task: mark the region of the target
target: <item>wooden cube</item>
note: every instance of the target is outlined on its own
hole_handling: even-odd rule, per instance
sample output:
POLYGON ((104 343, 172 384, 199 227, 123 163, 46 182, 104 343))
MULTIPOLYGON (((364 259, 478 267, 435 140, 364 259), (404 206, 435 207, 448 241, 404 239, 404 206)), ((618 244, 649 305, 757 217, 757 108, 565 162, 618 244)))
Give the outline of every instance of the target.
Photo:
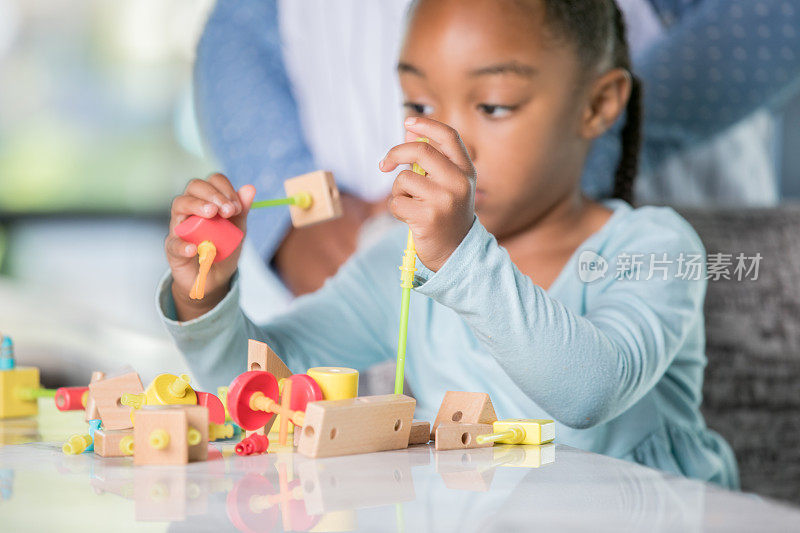
POLYGON ((134 465, 156 465, 187 464, 189 460, 189 447, 187 437, 189 426, 187 411, 180 407, 161 406, 157 407, 146 407, 136 411, 135 415, 134 438, 134 465), (158 431, 158 435, 167 434, 166 442, 162 441, 163 446, 154 444, 153 439, 158 431))
POLYGON ((94 432, 94 453, 103 457, 120 457, 128 455, 120 449, 120 443, 125 436, 133 436, 133 429, 121 430, 103 430, 101 429, 94 432))
POLYGON ((129 372, 121 375, 89 383, 89 389, 105 430, 115 430, 130 429, 132 425, 130 413, 132 408, 119 404, 121 397, 124 393, 140 394, 145 391, 137 373, 129 372))
POLYGON ((37 399, 27 400, 20 399, 17 394, 18 389, 38 389, 40 386, 39 369, 35 367, 18 367, 8 370, 0 370, 0 419, 9 418, 35 416, 38 412, 37 399))
POLYGON ((494 442, 489 442, 482 444, 476 443, 476 437, 480 435, 488 435, 492 433, 492 424, 442 424, 436 429, 435 436, 435 447, 436 451, 447 450, 491 447, 494 442))
POLYGON ((412 424, 409 439, 409 446, 413 445, 426 444, 430 441, 430 423, 426 421, 412 420, 412 424))
POLYGON ((294 227, 302 227, 337 218, 342 214, 341 202, 339 192, 334 180, 332 173, 325 171, 316 171, 289 179, 284 182, 284 188, 288 197, 303 192, 310 193, 313 202, 310 208, 304 209, 294 205, 290 206, 290 213, 292 221, 294 227))
POLYGON ((497 419, 489 394, 483 393, 452 391, 448 391, 445 395, 432 428, 431 439, 435 439, 435 432, 440 424, 493 424, 497 419))
POLYGON ((416 400, 404 395, 381 395, 330 401, 321 401, 309 403, 306 410, 304 424, 299 441, 298 452, 309 457, 328 457, 407 448, 416 400))

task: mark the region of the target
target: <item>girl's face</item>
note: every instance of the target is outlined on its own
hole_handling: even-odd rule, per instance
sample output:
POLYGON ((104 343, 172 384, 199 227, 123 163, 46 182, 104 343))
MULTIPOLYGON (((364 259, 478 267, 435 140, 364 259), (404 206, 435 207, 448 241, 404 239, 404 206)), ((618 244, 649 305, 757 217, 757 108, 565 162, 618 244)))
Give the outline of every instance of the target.
POLYGON ((558 203, 579 193, 580 177, 590 142, 580 134, 585 98, 580 89, 582 75, 578 59, 571 46, 551 37, 543 24, 544 8, 533 0, 527 8, 517 0, 422 0, 414 11, 401 53, 398 67, 407 115, 423 115, 448 124, 460 133, 477 170, 476 211, 485 227, 499 238, 512 235, 531 226, 558 203))

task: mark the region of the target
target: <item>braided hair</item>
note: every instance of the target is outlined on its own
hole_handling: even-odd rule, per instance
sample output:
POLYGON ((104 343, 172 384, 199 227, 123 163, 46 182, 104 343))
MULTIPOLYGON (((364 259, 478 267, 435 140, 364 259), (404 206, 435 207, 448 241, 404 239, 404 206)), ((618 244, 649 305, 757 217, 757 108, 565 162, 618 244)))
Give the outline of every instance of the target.
MULTIPOLYGON (((632 72, 631 56, 627 40, 627 33, 623 15, 615 0, 542 0, 545 11, 545 26, 554 37, 564 39, 575 48, 586 74, 609 68, 621 68, 632 72)), ((643 115, 641 82, 632 74, 631 94, 626 108, 625 121, 621 134, 622 152, 615 175, 612 196, 632 204, 634 182, 637 175, 641 144, 643 115)))

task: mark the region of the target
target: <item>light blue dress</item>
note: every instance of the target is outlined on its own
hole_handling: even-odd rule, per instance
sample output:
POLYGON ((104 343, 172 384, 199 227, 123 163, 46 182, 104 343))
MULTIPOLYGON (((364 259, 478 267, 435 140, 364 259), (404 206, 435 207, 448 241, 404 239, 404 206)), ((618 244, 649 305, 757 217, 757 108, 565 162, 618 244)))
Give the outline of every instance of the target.
MULTIPOLYGON (((488 391, 500 418, 553 418, 558 442, 733 488, 738 486, 737 468, 731 449, 720 436, 707 428, 699 410, 705 363, 703 305, 707 281, 703 269, 690 276, 682 275, 680 257, 706 256, 701 242, 690 226, 670 208, 633 208, 621 201, 608 201, 614 213, 604 227, 581 245, 546 292, 518 270, 507 253, 477 220, 459 247, 437 273, 419 269, 410 310, 406 378, 418 402, 416 418, 433 420, 446 390, 488 391), (631 257, 646 257, 639 269, 632 268, 631 257), (661 261, 649 262, 650 253, 661 261), (600 276, 591 283, 588 274, 600 276)), ((228 296, 206 315, 184 323, 176 321, 169 274, 158 287, 158 307, 164 321, 202 387, 226 385, 246 368, 247 339, 266 341, 296 373, 314 366, 346 366, 361 369, 395 357, 400 309, 399 266, 407 230, 401 224, 377 244, 356 254, 317 292, 297 299, 289 312, 263 325, 253 324, 239 308, 239 284, 235 278, 228 296)))

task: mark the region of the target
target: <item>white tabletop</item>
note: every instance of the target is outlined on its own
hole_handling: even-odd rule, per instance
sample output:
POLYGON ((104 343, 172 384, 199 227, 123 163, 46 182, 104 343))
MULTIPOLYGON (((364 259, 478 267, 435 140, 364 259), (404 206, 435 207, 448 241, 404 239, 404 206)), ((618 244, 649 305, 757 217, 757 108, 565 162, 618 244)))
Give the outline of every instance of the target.
POLYGON ((235 457, 232 443, 213 443, 209 461, 174 467, 134 467, 130 458, 103 459, 90 453, 68 457, 59 450, 69 424, 79 431, 82 423, 73 413, 54 414, 35 419, 0 421, 0 442, 39 441, 0 446, 0 530, 7 531, 124 531, 128 530, 181 531, 391 531, 418 533, 448 531, 561 531, 568 530, 617 531, 787 531, 800 529, 800 510, 751 495, 735 493, 640 466, 561 445, 529 446, 497 446, 485 449, 437 452, 428 446, 414 446, 406 450, 313 460, 289 451, 250 457, 235 457))

